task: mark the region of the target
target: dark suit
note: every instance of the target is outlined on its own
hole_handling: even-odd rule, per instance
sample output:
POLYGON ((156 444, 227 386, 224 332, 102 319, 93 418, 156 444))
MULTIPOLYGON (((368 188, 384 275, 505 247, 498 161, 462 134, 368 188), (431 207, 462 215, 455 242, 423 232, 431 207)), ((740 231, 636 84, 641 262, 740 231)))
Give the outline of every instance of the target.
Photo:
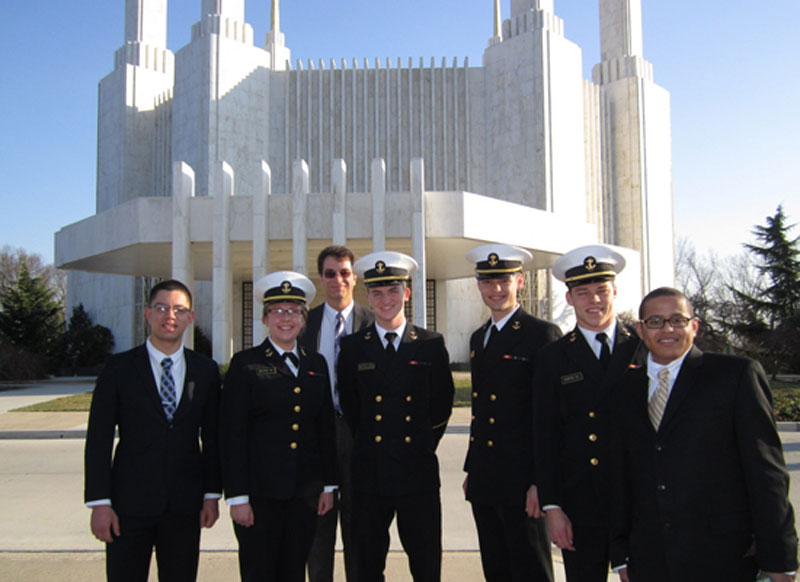
POLYGON ((797 570, 797 541, 792 508, 788 500, 789 480, 771 408, 769 385, 760 364, 746 358, 705 353, 692 346, 675 381, 658 432, 654 430, 648 415, 648 379, 645 365, 629 372, 621 383, 615 405, 614 484, 612 564, 619 565, 629 558, 629 575, 632 582, 696 582, 712 580, 753 581, 758 568, 775 573, 797 570))
POLYGON ((120 520, 121 536, 107 547, 109 580, 146 580, 153 546, 156 545, 160 579, 194 580, 196 575, 200 532, 200 514, 205 493, 221 493, 217 436, 219 392, 219 372, 215 362, 188 349, 184 350, 186 372, 182 396, 172 421, 167 421, 145 345, 111 356, 96 383, 90 411, 85 450, 85 501, 111 499, 112 505, 120 520), (119 430, 119 440, 112 458, 115 428, 119 430), (163 531, 163 524, 176 528, 163 531))
POLYGON ((435 450, 444 432, 451 412, 454 389, 447 350, 440 334, 407 324, 397 354, 388 355, 374 325, 342 339, 337 373, 342 409, 354 435, 352 466, 352 486, 354 493, 353 517, 356 540, 359 546, 358 577, 360 582, 382 581, 389 541, 388 527, 396 513, 398 521, 398 529, 415 581, 439 581, 441 565, 441 510, 439 494, 439 468, 435 450))
POLYGON ((534 407, 535 452, 540 503, 543 507, 553 505, 560 506, 572 523, 575 551, 562 551, 568 582, 605 581, 608 573, 609 465, 610 425, 612 388, 635 358, 640 341, 634 332, 617 322, 615 341, 608 369, 604 369, 578 328, 539 351, 534 383, 536 387, 534 407))
POLYGON ((224 382, 221 430, 223 479, 227 498, 248 495, 256 523, 250 527, 234 526, 240 549, 240 571, 242 580, 273 580, 277 582, 301 581, 305 579, 304 568, 314 531, 318 498, 325 485, 336 485, 337 475, 332 406, 327 368, 323 356, 300 349, 298 377, 293 375, 268 339, 258 346, 238 353, 232 359, 224 382))
POLYGON ((535 318, 519 308, 484 349, 486 333, 492 323, 491 319, 473 333, 470 342, 472 389, 472 416, 469 447, 463 469, 468 473, 466 497, 471 503, 479 537, 484 576, 488 582, 517 580, 536 581, 553 581, 553 573, 550 546, 544 519, 530 519, 525 512, 527 490, 535 483, 533 447, 532 396, 536 352, 543 346, 561 337, 561 330, 551 323, 535 318))
MULTIPOLYGON (((355 582, 356 576, 355 555, 358 549, 352 538, 352 492, 350 486, 350 462, 352 451, 352 436, 343 418, 337 415, 335 420, 337 453, 340 473, 338 496, 333 510, 318 518, 317 527, 308 560, 308 574, 310 582, 333 582, 333 577, 337 516, 340 515, 346 577, 349 582, 355 582)), ((308 352, 319 352, 320 334, 325 305, 324 303, 310 310, 306 326, 299 340, 308 352)), ((357 332, 371 325, 374 320, 373 311, 355 302, 352 313, 352 331, 357 332)))

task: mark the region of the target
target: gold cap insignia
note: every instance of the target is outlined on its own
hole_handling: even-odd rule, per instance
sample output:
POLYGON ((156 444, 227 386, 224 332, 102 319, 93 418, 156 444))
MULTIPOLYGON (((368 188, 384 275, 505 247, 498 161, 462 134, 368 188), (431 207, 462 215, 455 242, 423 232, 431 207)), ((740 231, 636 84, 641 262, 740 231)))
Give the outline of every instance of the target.
POLYGON ((383 274, 386 270, 386 264, 382 261, 380 260, 376 262, 375 267, 376 270, 378 274, 383 274))
POLYGON ((285 294, 286 294, 290 293, 292 288, 290 282, 286 281, 284 281, 281 285, 281 291, 285 294))
POLYGON ((490 253, 488 257, 488 261, 489 265, 493 267, 497 265, 499 261, 499 256, 495 253, 490 253))
POLYGON ((597 263, 595 258, 591 256, 585 258, 584 262, 584 266, 587 271, 591 272, 595 270, 597 266, 597 263))

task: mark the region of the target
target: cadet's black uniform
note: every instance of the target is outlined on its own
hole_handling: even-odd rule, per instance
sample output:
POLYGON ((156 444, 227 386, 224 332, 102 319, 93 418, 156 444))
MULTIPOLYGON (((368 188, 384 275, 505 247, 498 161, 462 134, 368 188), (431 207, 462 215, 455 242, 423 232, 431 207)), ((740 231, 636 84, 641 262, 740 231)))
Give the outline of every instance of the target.
POLYGON ((484 342, 491 318, 471 336, 472 416, 469 447, 464 467, 468 475, 466 496, 471 503, 479 537, 482 563, 486 582, 526 581, 530 582, 553 581, 553 572, 550 547, 544 518, 532 520, 525 512, 526 494, 530 486, 536 483, 533 452, 532 395, 537 389, 533 382, 536 354, 539 348, 562 337, 560 329, 551 323, 535 318, 519 307, 484 349, 484 342))
POLYGON ((409 559, 411 573, 416 582, 440 581, 441 557, 441 515, 438 462, 435 451, 451 413, 454 390, 448 355, 442 336, 407 323, 397 354, 387 354, 374 325, 342 339, 337 374, 341 405, 346 419, 355 434, 352 459, 353 517, 356 542, 359 546, 358 561, 358 581, 363 582, 382 581, 389 541, 388 527, 396 513, 399 536, 409 559))
POLYGON ((221 424, 223 481, 227 499, 248 494, 255 522, 251 527, 233 526, 240 545, 240 573, 243 580, 305 581, 305 564, 316 524, 318 499, 324 485, 336 485, 337 479, 334 420, 327 366, 321 355, 300 349, 299 370, 296 378, 268 339, 259 346, 237 353, 232 359, 224 382, 221 424))
POLYGON ((535 447, 539 499, 542 506, 560 506, 571 521, 575 551, 562 551, 568 582, 594 582, 607 580, 609 553, 609 512, 610 497, 609 484, 610 406, 612 389, 638 354, 639 339, 634 332, 617 321, 614 346, 608 368, 605 370, 577 327, 558 341, 545 347, 539 352, 534 384, 536 388, 534 406, 535 447))

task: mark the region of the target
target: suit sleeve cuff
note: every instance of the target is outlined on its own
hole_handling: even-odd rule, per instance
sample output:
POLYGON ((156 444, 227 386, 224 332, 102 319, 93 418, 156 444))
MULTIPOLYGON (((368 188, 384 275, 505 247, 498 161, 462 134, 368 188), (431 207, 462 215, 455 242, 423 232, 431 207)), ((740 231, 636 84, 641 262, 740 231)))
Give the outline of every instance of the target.
POLYGON ((236 505, 240 505, 244 504, 249 503, 249 495, 242 495, 226 499, 226 504, 229 506, 236 505))
POLYGON ((99 500, 95 500, 89 501, 85 503, 86 507, 91 508, 96 506, 109 505, 109 506, 112 504, 110 499, 97 499, 99 500))

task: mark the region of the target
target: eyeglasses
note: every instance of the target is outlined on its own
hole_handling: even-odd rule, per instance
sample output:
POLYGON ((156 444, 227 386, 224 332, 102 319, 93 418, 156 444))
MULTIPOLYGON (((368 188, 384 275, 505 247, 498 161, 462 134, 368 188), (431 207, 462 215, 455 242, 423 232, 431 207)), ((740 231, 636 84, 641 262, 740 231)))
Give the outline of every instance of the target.
POLYGON ((151 306, 151 309, 160 315, 165 315, 171 311, 175 317, 180 317, 187 316, 191 313, 191 309, 183 306, 171 306, 164 304, 158 303, 151 306))
POLYGON ((337 275, 341 276, 345 280, 349 279, 352 275, 352 271, 346 269, 342 269, 338 271, 331 269, 326 269, 323 273, 323 277, 327 279, 333 279, 337 277, 337 275))
POLYGON ((693 318, 686 317, 681 315, 673 315, 665 319, 663 316, 652 316, 642 321, 646 328, 651 329, 662 329, 667 322, 674 329, 686 327, 693 318))
POLYGON ((292 316, 299 315, 302 313, 302 309, 298 308, 268 308, 268 314, 274 316, 279 317, 283 315, 292 316))

